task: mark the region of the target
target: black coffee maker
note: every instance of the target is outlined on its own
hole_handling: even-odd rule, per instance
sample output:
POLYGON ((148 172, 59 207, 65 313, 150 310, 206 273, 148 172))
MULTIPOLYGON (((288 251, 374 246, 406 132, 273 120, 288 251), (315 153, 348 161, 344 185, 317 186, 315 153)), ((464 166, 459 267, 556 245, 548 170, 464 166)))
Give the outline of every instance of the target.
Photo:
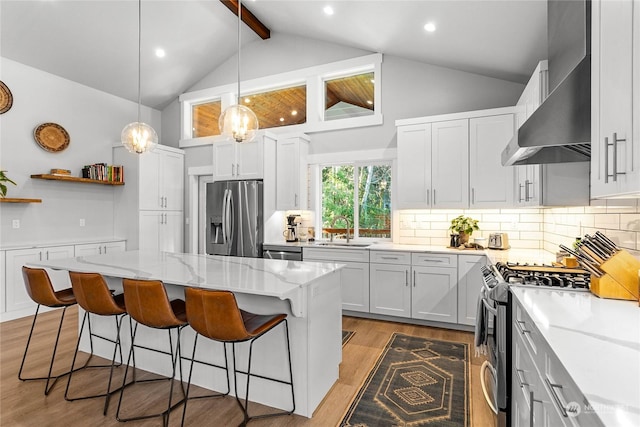
POLYGON ((288 215, 287 218, 287 227, 284 232, 284 235, 286 242, 298 242, 297 233, 297 228, 296 219, 299 217, 296 215, 288 215))

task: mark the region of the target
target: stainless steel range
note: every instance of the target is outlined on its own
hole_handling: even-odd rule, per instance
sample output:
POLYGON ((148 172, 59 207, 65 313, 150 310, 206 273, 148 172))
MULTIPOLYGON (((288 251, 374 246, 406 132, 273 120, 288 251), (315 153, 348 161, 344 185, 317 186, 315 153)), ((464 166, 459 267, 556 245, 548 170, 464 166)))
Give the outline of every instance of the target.
MULTIPOLYGON (((488 335, 486 340, 487 352, 487 361, 483 363, 481 370, 481 383, 485 398, 493 411, 498 415, 498 426, 511 426, 511 408, 510 395, 511 373, 511 317, 511 294, 508 290, 510 286, 535 286, 542 289, 584 292, 589 292, 590 275, 584 270, 532 264, 504 263, 499 262, 494 265, 482 267, 484 285, 481 298, 482 307, 489 319, 487 324, 494 326, 488 328, 488 335)), ((478 313, 479 319, 482 314, 478 313)))

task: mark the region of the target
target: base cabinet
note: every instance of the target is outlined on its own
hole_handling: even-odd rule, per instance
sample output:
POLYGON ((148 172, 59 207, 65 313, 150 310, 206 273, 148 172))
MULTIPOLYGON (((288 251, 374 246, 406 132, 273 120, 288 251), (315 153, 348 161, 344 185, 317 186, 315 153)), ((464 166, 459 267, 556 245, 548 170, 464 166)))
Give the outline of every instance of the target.
POLYGON ((85 244, 75 245, 75 257, 84 256, 98 255, 116 252, 121 252, 126 250, 126 241, 113 241, 115 242, 85 244))
POLYGON ((482 266, 487 265, 487 258, 484 256, 466 255, 458 257, 457 301, 458 306, 457 311, 457 323, 467 325, 474 326, 476 322, 477 304, 479 295, 483 285, 483 278, 481 270, 482 266))
POLYGON ((512 426, 573 427, 600 427, 604 425, 593 411, 583 410, 586 400, 569 375, 520 302, 513 298, 514 304, 512 312, 512 373, 511 392, 512 426))
POLYGON ((456 292, 457 284, 457 268, 429 267, 412 267, 413 285, 411 305, 412 318, 419 319, 450 323, 457 323, 457 296, 456 292))
POLYGON ((346 266, 340 270, 341 278, 342 309, 345 310, 368 313, 370 308, 370 286, 369 263, 369 250, 347 249, 321 248, 311 248, 305 247, 303 250, 303 261, 331 262, 338 262, 346 266))
POLYGON ((410 281, 409 277, 411 268, 410 265, 370 264, 370 271, 371 282, 370 289, 371 295, 370 312, 374 313, 408 318, 411 317, 411 302, 412 298, 410 281))
MULTIPOLYGON (((74 245, 40 248, 34 248, 11 250, 6 251, 6 269, 5 273, 6 297, 6 311, 8 312, 31 308, 35 310, 36 305, 27 293, 22 274, 22 267, 30 262, 55 259, 74 257, 74 245)), ((49 271, 49 275, 55 290, 59 290, 71 286, 67 272, 49 271)))

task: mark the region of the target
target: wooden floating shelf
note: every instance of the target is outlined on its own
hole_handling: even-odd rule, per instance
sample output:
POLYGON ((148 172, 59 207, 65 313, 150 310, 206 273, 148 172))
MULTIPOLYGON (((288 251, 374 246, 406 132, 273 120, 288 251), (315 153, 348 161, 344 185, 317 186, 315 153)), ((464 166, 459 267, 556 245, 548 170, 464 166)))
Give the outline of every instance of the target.
POLYGON ((31 178, 36 179, 53 180, 74 182, 85 183, 120 186, 126 184, 123 182, 106 181, 70 176, 66 176, 46 174, 38 174, 34 175, 31 175, 31 178))
POLYGON ((41 199, 21 198, 0 198, 0 202, 5 203, 41 203, 42 201, 41 199))

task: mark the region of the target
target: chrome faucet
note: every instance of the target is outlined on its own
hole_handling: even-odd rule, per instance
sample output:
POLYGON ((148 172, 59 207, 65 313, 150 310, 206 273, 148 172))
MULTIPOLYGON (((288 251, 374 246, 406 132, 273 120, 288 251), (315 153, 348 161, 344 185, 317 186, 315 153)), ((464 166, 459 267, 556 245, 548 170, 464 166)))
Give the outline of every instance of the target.
MULTIPOLYGON (((349 243, 350 239, 349 228, 350 230, 350 224, 349 220, 346 216, 340 215, 334 217, 331 223, 331 228, 334 228, 335 224, 338 219, 343 219, 346 223, 346 242, 349 243)), ((333 233, 330 233, 330 241, 333 242, 333 233)))

